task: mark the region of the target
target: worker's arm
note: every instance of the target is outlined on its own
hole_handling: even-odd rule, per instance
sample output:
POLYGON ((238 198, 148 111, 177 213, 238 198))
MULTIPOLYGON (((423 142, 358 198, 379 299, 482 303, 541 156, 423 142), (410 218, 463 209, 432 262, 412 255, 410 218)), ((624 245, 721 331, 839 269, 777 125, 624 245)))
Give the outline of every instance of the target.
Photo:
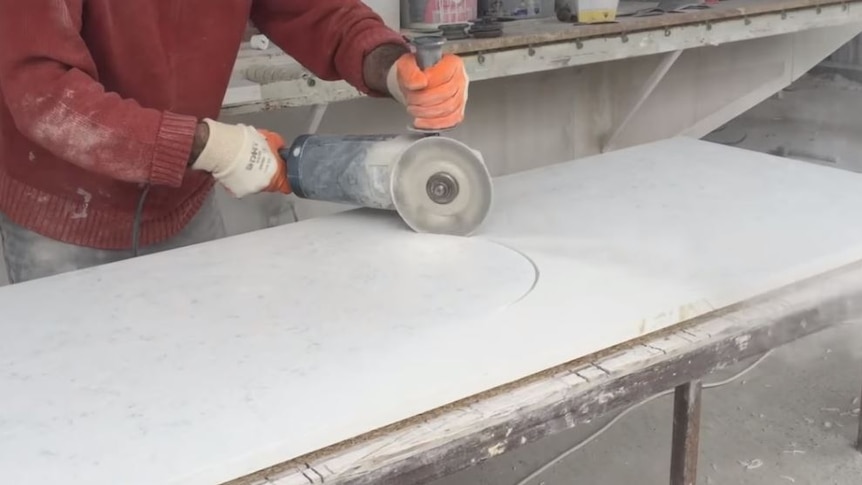
POLYGON ((146 108, 134 101, 109 92, 96 80, 96 66, 79 32, 81 27, 84 0, 0 0, 0 90, 20 132, 31 140, 60 158, 91 171, 124 181, 179 186, 189 163, 198 122, 194 117, 146 108))
POLYGON ((260 31, 287 53, 321 79, 330 81, 343 79, 364 93, 375 96, 386 96, 385 72, 400 55, 409 52, 405 41, 400 34, 386 27, 381 18, 373 11, 359 0, 254 0, 250 19, 260 31), (395 52, 393 57, 366 81, 364 73, 364 63, 367 56, 381 45, 395 52))
POLYGON ((107 91, 96 79, 97 68, 81 35, 83 0, 0 0, 0 91, 20 133, 60 158, 83 168, 122 181, 179 187, 188 168, 210 172, 230 191, 238 196, 263 191, 289 191, 277 149, 285 144, 279 137, 244 126, 228 125, 171 112, 146 108, 135 101, 107 91))
POLYGON ((446 128, 462 122, 467 98, 468 78, 460 57, 450 54, 426 72, 420 70, 401 35, 385 26, 381 18, 360 0, 254 0, 251 19, 263 34, 317 76, 325 80, 345 80, 362 92, 374 96, 391 96, 406 106, 409 113, 416 118, 416 126, 420 128, 446 128))

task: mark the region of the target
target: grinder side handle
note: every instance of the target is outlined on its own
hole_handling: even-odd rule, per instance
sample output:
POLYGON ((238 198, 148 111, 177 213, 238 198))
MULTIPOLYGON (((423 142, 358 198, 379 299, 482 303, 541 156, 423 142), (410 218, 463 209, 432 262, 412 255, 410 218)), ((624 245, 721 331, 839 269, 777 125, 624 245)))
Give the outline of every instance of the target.
POLYGON ((305 137, 300 137, 289 146, 279 149, 278 154, 285 164, 285 173, 293 194, 301 198, 305 198, 306 196, 303 190, 301 181, 298 172, 298 157, 301 153, 301 148, 305 137))
MULTIPOLYGON (((445 40, 442 36, 436 35, 427 35, 413 38, 411 42, 416 51, 416 58, 418 66, 424 71, 438 63, 442 58, 445 40)), ((435 134, 452 128, 448 128, 441 130, 432 130, 420 129, 415 127, 410 127, 411 131, 430 134, 435 134)))
POLYGON ((424 71, 438 63, 442 57, 443 46, 446 40, 441 36, 433 35, 423 36, 413 38, 412 43, 416 50, 417 65, 424 71))

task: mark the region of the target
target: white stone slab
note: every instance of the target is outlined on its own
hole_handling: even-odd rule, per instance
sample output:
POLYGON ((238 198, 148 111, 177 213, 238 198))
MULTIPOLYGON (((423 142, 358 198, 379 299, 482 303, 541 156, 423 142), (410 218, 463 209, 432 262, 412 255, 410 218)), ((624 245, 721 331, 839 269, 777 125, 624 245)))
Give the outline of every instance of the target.
POLYGON ((496 180, 497 202, 486 227, 473 239, 413 234, 392 214, 357 211, 239 236, 199 246, 0 289, 0 473, 4 483, 125 484, 217 484, 528 375, 791 282, 862 258, 862 175, 679 138, 496 180))

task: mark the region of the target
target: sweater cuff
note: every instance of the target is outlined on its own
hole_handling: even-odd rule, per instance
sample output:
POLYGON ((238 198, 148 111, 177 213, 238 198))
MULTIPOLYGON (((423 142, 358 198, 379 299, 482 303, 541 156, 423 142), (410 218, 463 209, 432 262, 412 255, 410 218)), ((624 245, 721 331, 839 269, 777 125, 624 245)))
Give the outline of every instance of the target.
POLYGON ((374 50, 383 45, 391 44, 407 46, 407 42, 402 35, 388 28, 379 28, 370 33, 364 34, 357 41, 353 43, 349 57, 355 63, 352 69, 344 76, 346 81, 364 94, 373 97, 381 97, 384 95, 374 92, 366 83, 364 77, 364 62, 367 55, 374 50))
POLYGON ((158 185, 164 185, 172 187, 179 187, 187 170, 198 120, 195 117, 166 112, 163 115, 162 122, 157 137, 150 177, 150 183, 158 185))

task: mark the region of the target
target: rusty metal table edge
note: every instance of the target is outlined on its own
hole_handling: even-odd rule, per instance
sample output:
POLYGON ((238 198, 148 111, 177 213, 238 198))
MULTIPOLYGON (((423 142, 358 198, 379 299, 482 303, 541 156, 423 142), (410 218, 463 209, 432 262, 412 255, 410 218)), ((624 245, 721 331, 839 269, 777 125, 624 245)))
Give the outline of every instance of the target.
MULTIPOLYGON (((397 455, 376 459, 372 464, 357 462, 355 467, 333 476, 311 473, 308 482, 347 485, 420 484, 460 471, 505 451, 509 451, 637 403, 655 394, 701 379, 712 372, 812 334, 862 316, 862 262, 858 262, 689 321, 589 357, 583 358, 412 419, 422 421, 438 419, 449 410, 468 405, 543 379, 550 379, 561 372, 578 373, 587 368, 603 369, 604 375, 574 387, 557 401, 521 409, 498 421, 479 425, 471 432, 448 440, 406 450, 397 455), (601 363, 616 360, 636 345, 650 346, 680 332, 689 336, 706 336, 674 350, 660 352, 640 365, 631 365, 618 370, 608 369, 601 363)), ((358 438, 229 482, 225 485, 259 485, 281 483, 282 478, 306 469, 314 469, 354 448, 362 448, 363 442, 383 436, 394 429, 409 426, 411 419, 358 438)))

